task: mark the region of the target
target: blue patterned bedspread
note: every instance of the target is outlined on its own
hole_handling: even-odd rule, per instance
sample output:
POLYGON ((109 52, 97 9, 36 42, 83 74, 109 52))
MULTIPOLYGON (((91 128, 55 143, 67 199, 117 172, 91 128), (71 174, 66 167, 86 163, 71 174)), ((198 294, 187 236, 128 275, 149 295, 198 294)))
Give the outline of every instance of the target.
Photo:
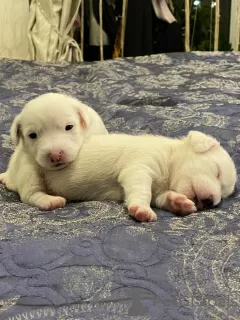
MULTIPOLYGON (((240 319, 240 244, 239 191, 215 209, 181 218, 157 209, 158 219, 157 223, 139 223, 131 220, 123 207, 115 202, 97 202, 73 203, 52 212, 44 212, 21 203, 17 195, 0 188, 0 320, 56 319, 67 320, 76 319, 115 320, 136 319, 177 320, 240 319)), ((40 94, 52 91, 70 94, 91 105, 103 118, 109 131, 139 134, 145 132, 175 137, 186 134, 192 128, 214 135, 230 153, 239 169, 240 161, 240 53, 182 53, 81 64, 43 64, 35 62, 0 60, 0 172, 5 170, 12 148, 9 137, 9 129, 13 118, 26 102, 40 94)))

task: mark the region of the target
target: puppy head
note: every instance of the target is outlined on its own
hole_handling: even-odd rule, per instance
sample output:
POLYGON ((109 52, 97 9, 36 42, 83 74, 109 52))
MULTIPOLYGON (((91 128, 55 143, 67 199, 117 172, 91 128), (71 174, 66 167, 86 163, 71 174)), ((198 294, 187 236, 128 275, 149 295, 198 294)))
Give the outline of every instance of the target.
POLYGON ((187 137, 182 140, 177 151, 174 155, 172 160, 172 171, 170 189, 183 194, 194 201, 199 210, 209 208, 215 206, 220 203, 221 199, 227 197, 233 193, 237 179, 237 175, 235 166, 229 154, 221 147, 219 142, 212 137, 196 131, 190 131, 187 137))
POLYGON ((14 120, 11 129, 11 139, 16 146, 21 142, 24 150, 33 156, 39 165, 47 169, 54 170, 60 169, 66 166, 75 159, 83 143, 85 136, 90 125, 90 119, 88 111, 88 107, 79 101, 71 97, 55 93, 49 93, 40 96, 26 104, 22 111, 14 120))

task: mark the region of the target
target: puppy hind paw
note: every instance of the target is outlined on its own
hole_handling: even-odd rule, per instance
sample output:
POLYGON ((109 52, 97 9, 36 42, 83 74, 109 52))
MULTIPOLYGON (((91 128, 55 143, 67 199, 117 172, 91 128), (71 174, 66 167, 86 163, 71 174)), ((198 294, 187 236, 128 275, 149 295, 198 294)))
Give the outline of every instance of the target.
POLYGON ((156 213, 148 206, 133 204, 128 207, 128 210, 131 216, 132 216, 136 219, 142 222, 155 222, 157 219, 156 213))

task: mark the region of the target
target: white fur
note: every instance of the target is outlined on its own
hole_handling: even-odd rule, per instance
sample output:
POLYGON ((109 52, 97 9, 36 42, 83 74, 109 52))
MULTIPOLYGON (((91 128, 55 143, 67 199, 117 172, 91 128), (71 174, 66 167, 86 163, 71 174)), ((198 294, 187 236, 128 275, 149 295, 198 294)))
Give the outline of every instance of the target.
MULTIPOLYGON (((187 137, 180 139, 171 139, 161 136, 135 136, 119 134, 112 134, 104 136, 92 136, 83 143, 81 150, 73 161, 64 168, 57 170, 49 170, 48 166, 42 168, 37 163, 37 156, 30 145, 25 148, 25 154, 20 154, 21 161, 27 161, 36 173, 41 172, 41 178, 37 180, 34 174, 29 181, 21 186, 27 194, 32 196, 25 202, 32 204, 45 208, 55 208, 65 205, 65 200, 124 200, 130 214, 140 221, 156 221, 156 215, 149 205, 165 209, 181 215, 189 214, 201 209, 217 205, 224 198, 228 196, 233 192, 237 180, 236 170, 233 162, 228 154, 215 139, 200 132, 190 131, 187 137), (50 197, 53 204, 49 206, 45 205, 47 193, 57 196, 50 197)), ((20 174, 26 175, 27 171, 20 174)))
MULTIPOLYGON (((23 202, 38 206, 47 209, 55 208, 54 201, 57 199, 46 194, 43 184, 43 180, 40 174, 39 166, 53 170, 57 170, 64 167, 75 159, 84 141, 94 134, 99 134, 104 135, 108 134, 107 130, 100 116, 91 108, 72 97, 61 94, 53 93, 49 93, 40 96, 26 104, 21 113, 16 116, 11 127, 11 138, 16 147, 15 151, 11 158, 7 172, 0 175, 0 179, 9 189, 19 193, 23 202), (36 139, 32 139, 28 136, 33 133, 38 135, 36 139), (73 126, 70 130, 66 131, 66 126, 73 126)), ((65 199, 57 198, 61 205, 65 205, 65 199)))

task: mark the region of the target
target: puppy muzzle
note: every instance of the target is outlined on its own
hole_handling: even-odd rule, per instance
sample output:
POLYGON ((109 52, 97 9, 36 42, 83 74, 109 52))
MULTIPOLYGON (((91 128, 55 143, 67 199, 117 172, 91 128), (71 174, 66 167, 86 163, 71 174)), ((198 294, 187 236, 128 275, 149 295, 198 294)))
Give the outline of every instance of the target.
POLYGON ((198 210, 202 210, 209 209, 213 207, 214 207, 214 200, 212 196, 208 197, 210 198, 202 199, 193 198, 195 199, 193 200, 198 210))

